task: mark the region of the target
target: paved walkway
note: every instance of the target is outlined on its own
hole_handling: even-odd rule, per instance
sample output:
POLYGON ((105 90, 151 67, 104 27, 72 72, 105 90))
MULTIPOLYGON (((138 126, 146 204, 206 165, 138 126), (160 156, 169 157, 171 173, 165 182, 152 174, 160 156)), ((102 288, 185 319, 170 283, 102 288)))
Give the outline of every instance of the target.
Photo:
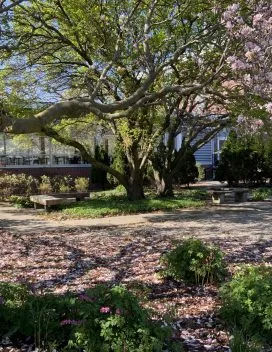
POLYGON ((95 219, 67 220, 48 220, 33 209, 18 209, 10 206, 4 203, 0 203, 0 229, 18 233, 29 233, 56 230, 60 230, 80 228, 88 228, 89 230, 104 227, 109 227, 113 228, 118 227, 132 227, 139 230, 144 227, 147 230, 157 231, 162 234, 176 233, 179 232, 185 235, 192 236, 198 234, 205 236, 225 236, 252 235, 260 237, 267 236, 272 237, 272 202, 248 202, 246 203, 225 204, 218 206, 212 206, 200 209, 190 209, 178 210, 170 212, 159 212, 142 214, 108 217, 95 219))
POLYGON ((148 214, 144 215, 138 214, 134 215, 120 216, 108 217, 95 219, 87 218, 79 220, 71 219, 73 220, 50 220, 43 216, 44 212, 40 210, 15 208, 6 203, 0 202, 0 229, 4 229, 13 232, 25 232, 46 231, 58 228, 62 228, 91 227, 120 226, 134 225, 147 222, 148 214))

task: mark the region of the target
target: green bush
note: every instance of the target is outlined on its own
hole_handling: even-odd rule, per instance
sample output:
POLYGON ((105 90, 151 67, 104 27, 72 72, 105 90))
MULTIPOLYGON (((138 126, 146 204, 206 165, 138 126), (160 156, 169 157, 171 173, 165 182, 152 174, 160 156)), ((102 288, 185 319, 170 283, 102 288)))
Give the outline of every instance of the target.
POLYGON ((163 271, 163 276, 170 276, 177 280, 183 280, 186 282, 199 284, 219 282, 223 280, 227 272, 223 257, 223 253, 216 247, 205 245, 202 241, 193 238, 186 240, 175 248, 170 252, 162 257, 162 261, 166 267, 163 271))
POLYGON ((22 341, 27 337, 32 339, 36 347, 45 350, 57 349, 59 351, 79 351, 83 349, 87 352, 105 351, 116 352, 128 351, 133 352, 142 352, 162 351, 165 346, 170 347, 172 351, 181 351, 181 347, 171 345, 171 330, 160 325, 151 320, 149 311, 141 307, 137 298, 122 286, 109 287, 103 286, 98 286, 77 296, 70 294, 59 296, 51 294, 39 295, 31 294, 24 286, 18 285, 1 283, 0 288, 0 338, 7 335, 13 342, 22 341))
POLYGON ((236 273, 231 281, 223 286, 220 291, 222 302, 221 315, 229 327, 235 329, 239 329, 243 334, 257 341, 262 341, 269 344, 272 344, 272 268, 262 265, 257 267, 249 266, 243 267, 236 273))
POLYGON ((75 178, 75 187, 76 191, 81 192, 87 192, 89 188, 89 179, 87 178, 82 177, 79 177, 75 178))
MULTIPOLYGON (((198 176, 198 169, 196 165, 196 161, 194 156, 192 150, 187 146, 184 150, 181 164, 178 171, 175 173, 174 177, 174 181, 178 184, 186 184, 189 188, 189 183, 194 183, 198 176)), ((176 156, 179 152, 175 152, 176 156)))
POLYGON ((225 142, 221 153, 220 160, 215 175, 215 179, 219 181, 227 181, 229 185, 237 184, 241 181, 244 183, 255 183, 262 184, 269 175, 265 162, 265 153, 262 147, 257 145, 259 144, 253 135, 242 135, 235 132, 231 131, 226 142, 225 142))
POLYGON ((237 330, 235 330, 230 338, 230 346, 231 352, 258 352, 262 351, 264 352, 261 345, 257 342, 252 339, 245 337, 241 331, 237 330))
POLYGON ((67 193, 73 189, 74 187, 75 182, 72 176, 68 175, 64 176, 60 175, 56 175, 56 176, 50 178, 50 182, 52 190, 52 192, 57 193, 67 193))
POLYGON ((51 177, 44 175, 39 178, 36 178, 30 175, 22 174, 5 174, 0 176, 0 199, 8 200, 17 205, 24 207, 29 207, 32 203, 29 202, 29 196, 33 194, 37 194, 60 193, 64 193, 75 190, 82 191, 82 190, 86 191, 89 186, 89 179, 87 178, 79 177, 75 179, 68 175, 64 176, 58 175, 51 177))
MULTIPOLYGON (((108 183, 107 176, 107 172, 104 170, 94 166, 92 167, 91 180, 93 184, 101 185, 103 189, 107 188, 108 183)), ((95 155, 94 155, 96 160, 103 163, 107 165, 110 165, 110 159, 107 151, 101 146, 97 145, 95 148, 95 155)))
POLYGON ((272 190, 269 188, 259 188, 254 190, 253 190, 251 194, 252 194, 252 200, 259 201, 264 200, 272 196, 272 190))
POLYGON ((33 202, 30 201, 29 197, 25 196, 19 196, 13 195, 15 196, 10 196, 9 199, 10 202, 19 208, 32 208, 33 206, 33 202))
POLYGON ((37 179, 32 176, 24 174, 5 174, 0 176, 0 198, 5 199, 13 195, 21 195, 28 196, 30 195, 38 192, 38 187, 39 183, 38 179, 37 179))
POLYGON ((39 190, 41 194, 45 194, 52 193, 53 191, 53 189, 50 177, 45 175, 42 175, 41 177, 41 181, 39 185, 39 190))

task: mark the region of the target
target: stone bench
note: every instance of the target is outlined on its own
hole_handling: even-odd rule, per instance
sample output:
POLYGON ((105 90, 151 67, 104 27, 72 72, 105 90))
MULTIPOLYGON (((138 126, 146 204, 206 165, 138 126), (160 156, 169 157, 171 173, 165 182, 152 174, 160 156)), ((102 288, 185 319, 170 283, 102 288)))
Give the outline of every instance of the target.
POLYGON ((212 197, 212 203, 215 204, 220 204, 225 203, 225 195, 227 194, 234 195, 234 201, 237 202, 245 202, 248 200, 249 194, 248 189, 236 188, 238 189, 218 189, 210 190, 209 192, 211 193, 212 197))
POLYGON ((77 201, 81 201, 90 196, 89 192, 72 192, 70 193, 60 193, 56 194, 40 195, 34 195, 30 196, 30 202, 31 200, 34 204, 34 208, 37 209, 37 205, 43 205, 45 210, 48 211, 51 207, 55 205, 66 204, 77 201))

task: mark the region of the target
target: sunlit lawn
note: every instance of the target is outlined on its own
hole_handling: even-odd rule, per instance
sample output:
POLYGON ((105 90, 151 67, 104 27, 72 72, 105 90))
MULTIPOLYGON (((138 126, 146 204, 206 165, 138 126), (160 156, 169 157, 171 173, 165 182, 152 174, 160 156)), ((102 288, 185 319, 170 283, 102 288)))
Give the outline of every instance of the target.
POLYGON ((124 214, 132 214, 148 212, 160 210, 170 210, 182 208, 197 208, 205 205, 206 192, 197 190, 186 190, 178 192, 173 198, 156 198, 155 194, 149 193, 145 200, 129 201, 126 197, 124 193, 114 191, 96 192, 93 193, 90 200, 60 206, 58 209, 58 213, 65 217, 73 218, 84 217, 92 218, 124 214))

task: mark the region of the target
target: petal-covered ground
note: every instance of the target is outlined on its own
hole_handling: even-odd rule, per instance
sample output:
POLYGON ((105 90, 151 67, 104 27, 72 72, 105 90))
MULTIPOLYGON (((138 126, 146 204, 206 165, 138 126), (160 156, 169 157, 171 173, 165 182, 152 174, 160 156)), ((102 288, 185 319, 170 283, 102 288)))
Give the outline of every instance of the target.
MULTIPOLYGON (((189 351, 228 351, 228 333, 217 315, 217 310, 220 304, 217 287, 209 285, 203 287, 195 286, 188 286, 174 281, 160 279, 160 256, 173 246, 173 239, 188 237, 188 229, 174 227, 166 228, 157 223, 152 225, 117 227, 86 228, 65 230, 61 229, 24 234, 2 230, 0 234, 0 281, 24 282, 30 285, 32 289, 38 293, 50 291, 61 293, 68 291, 80 292, 93 285, 100 283, 123 283, 136 292, 145 294, 147 298, 146 304, 155 308, 159 315, 168 315, 172 320, 176 338, 183 340, 189 351)), ((246 263, 272 262, 272 237, 268 236, 264 237, 248 235, 230 236, 208 236, 200 232, 199 237, 203 237, 206 242, 216 244, 225 252, 230 271, 235 270, 235 266, 246 263)))

